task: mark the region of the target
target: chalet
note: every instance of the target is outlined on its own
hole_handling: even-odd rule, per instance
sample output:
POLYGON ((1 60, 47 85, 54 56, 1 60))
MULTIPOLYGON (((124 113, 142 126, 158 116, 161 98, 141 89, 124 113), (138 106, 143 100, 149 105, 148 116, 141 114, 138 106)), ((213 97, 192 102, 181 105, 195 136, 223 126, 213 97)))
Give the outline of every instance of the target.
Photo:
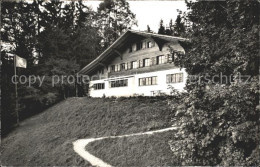
POLYGON ((180 45, 180 41, 185 41, 185 38, 157 34, 131 30, 128 30, 122 35, 107 49, 93 61, 82 69, 79 74, 87 75, 90 76, 90 96, 94 97, 111 96, 133 96, 135 95, 152 96, 163 94, 170 94, 171 92, 170 86, 180 91, 184 89, 187 76, 185 69, 180 69, 180 67, 175 66, 173 62, 177 54, 185 54, 183 47, 180 45))

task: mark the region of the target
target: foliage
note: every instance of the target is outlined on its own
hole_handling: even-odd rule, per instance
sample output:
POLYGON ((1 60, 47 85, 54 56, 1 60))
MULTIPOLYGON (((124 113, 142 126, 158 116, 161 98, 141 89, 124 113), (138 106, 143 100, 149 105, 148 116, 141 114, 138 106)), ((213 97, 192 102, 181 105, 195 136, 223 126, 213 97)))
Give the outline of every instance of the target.
MULTIPOLYGON (((98 24, 102 22, 103 16, 109 16, 114 13, 116 17, 109 20, 114 24, 107 26, 111 28, 117 24, 116 32, 118 35, 108 40, 111 44, 125 29, 129 28, 135 23, 134 19, 135 15, 130 11, 128 2, 122 1, 111 1, 112 6, 107 13, 106 6, 101 7, 98 13, 95 12, 81 1, 64 2, 59 0, 53 1, 34 0, 29 3, 25 1, 3 1, 1 4, 1 42, 6 46, 10 45, 9 49, 6 47, 1 47, 1 55, 15 54, 27 60, 27 69, 18 69, 18 75, 24 75, 27 77, 30 75, 45 77, 44 83, 40 86, 38 82, 31 87, 18 85, 19 107, 21 113, 28 113, 41 110, 58 101, 65 98, 76 95, 76 88, 74 83, 72 84, 65 82, 52 86, 52 76, 59 75, 69 76, 74 75, 82 68, 96 58, 105 47, 104 45, 101 45, 101 41, 106 41, 107 34, 96 33, 103 32, 101 28, 98 24), (34 103, 39 105, 32 105, 34 103)), ((13 74, 12 69, 5 78, 6 86, 11 87, 5 90, 14 90, 10 79, 13 74)), ((9 68, 13 69, 12 62, 13 60, 11 56, 3 56, 4 60, 3 63, 9 68)), ((7 108, 2 112, 6 112, 6 117, 14 109, 14 105, 9 105, 11 100, 6 104, 7 108)), ((80 84, 77 90, 82 90, 78 94, 84 95, 85 85, 80 84)), ((14 99, 13 94, 9 93, 10 98, 14 99)), ((4 94, 8 94, 8 92, 4 90, 4 94)), ((107 30, 105 33, 109 33, 107 30)))
POLYGON ((163 24, 163 20, 161 18, 159 26, 158 34, 165 34, 165 28, 163 24))
POLYGON ((158 34, 162 34, 166 35, 177 36, 185 37, 186 33, 186 28, 187 26, 184 20, 185 20, 185 17, 186 13, 184 12, 182 16, 182 11, 179 11, 179 14, 178 14, 174 24, 173 23, 172 18, 169 23, 169 27, 165 27, 163 24, 163 20, 161 18, 158 31, 158 34))
POLYGON ((179 55, 175 60, 176 65, 185 67, 190 77, 195 77, 188 80, 187 85, 188 96, 184 97, 182 103, 175 109, 177 118, 175 120, 181 127, 176 138, 169 142, 172 148, 176 158, 180 158, 181 165, 213 165, 234 166, 238 165, 247 166, 255 166, 259 165, 259 112, 256 107, 259 106, 259 87, 258 83, 259 65, 259 38, 258 34, 259 30, 259 1, 233 1, 209 1, 187 2, 190 11, 186 17, 191 23, 187 35, 191 41, 185 44, 188 48, 185 55, 179 55), (224 76, 231 77, 229 81, 224 76), (223 78, 226 82, 221 82, 223 78))
POLYGON ((170 29, 172 26, 172 35, 175 36, 179 36, 184 37, 186 32, 185 27, 185 22, 184 24, 183 19, 181 15, 181 11, 177 16, 176 21, 175 19, 175 24, 171 26, 171 22, 170 25, 170 29))
POLYGON ((100 31, 103 41, 102 40, 103 49, 105 49, 110 45, 124 32, 128 29, 132 29, 130 28, 134 25, 137 25, 137 21, 135 19, 135 14, 130 10, 129 3, 125 0, 104 0, 104 2, 100 3, 96 17, 97 23, 97 27, 101 27, 100 31))
POLYGON ((176 139, 178 141, 171 141, 172 148, 177 148, 172 150, 182 157, 183 165, 214 165, 233 166, 237 165, 248 166, 256 165, 259 163, 257 158, 258 146, 258 136, 257 125, 258 118, 256 117, 255 102, 255 96, 251 88, 246 85, 238 85, 223 86, 217 85, 212 86, 209 91, 202 92, 194 90, 189 92, 189 95, 183 99, 183 105, 180 105, 176 110, 176 118, 175 120, 181 127, 176 139), (179 147, 181 143, 183 147, 179 147))

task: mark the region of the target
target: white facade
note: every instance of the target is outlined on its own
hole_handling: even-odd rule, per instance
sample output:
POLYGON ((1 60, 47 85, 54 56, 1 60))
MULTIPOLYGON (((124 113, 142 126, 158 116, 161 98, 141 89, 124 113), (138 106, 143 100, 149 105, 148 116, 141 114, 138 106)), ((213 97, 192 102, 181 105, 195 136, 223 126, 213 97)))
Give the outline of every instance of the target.
POLYGON ((120 37, 108 48, 99 56, 89 64, 82 69, 79 73, 84 75, 88 75, 91 79, 89 86, 89 95, 92 97, 109 97, 114 96, 118 97, 123 96, 153 96, 166 94, 170 95, 173 90, 168 87, 171 87, 179 91, 183 91, 187 80, 187 74, 185 69, 181 69, 175 65, 174 61, 178 54, 184 55, 186 50, 181 46, 180 41, 184 41, 187 39, 172 36, 129 30, 120 37))
POLYGON ((185 69, 175 68, 177 69, 173 69, 160 71, 145 73, 126 76, 114 78, 98 80, 90 81, 90 92, 89 92, 91 97, 99 97, 106 96, 104 97, 117 96, 115 97, 125 96, 125 97, 137 95, 148 96, 153 96, 158 95, 161 93, 170 95, 172 90, 168 88, 171 86, 175 89, 179 91, 184 91, 184 89, 187 77, 187 72, 186 74, 185 69), (178 74, 180 73, 184 74, 183 75, 183 80, 182 82, 174 83, 167 83, 166 78, 167 74, 178 74), (157 84, 153 85, 139 86, 139 79, 142 78, 148 77, 152 77, 154 76, 158 77, 157 78, 157 84), (116 80, 120 80, 122 79, 127 79, 128 84, 126 85, 128 86, 120 87, 115 87, 111 88, 109 82, 112 81, 116 80), (106 84, 104 89, 95 90, 92 86, 97 83, 102 83, 106 84))

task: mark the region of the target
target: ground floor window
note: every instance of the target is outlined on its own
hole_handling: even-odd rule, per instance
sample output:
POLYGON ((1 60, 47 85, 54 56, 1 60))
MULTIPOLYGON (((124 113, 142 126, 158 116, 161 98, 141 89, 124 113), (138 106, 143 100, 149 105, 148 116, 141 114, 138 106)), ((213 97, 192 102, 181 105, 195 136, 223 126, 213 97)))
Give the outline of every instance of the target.
POLYGON ((110 88, 119 87, 124 87, 128 86, 128 81, 129 80, 126 79, 122 80, 110 81, 110 88))
POLYGON ((103 89, 105 88, 105 84, 103 83, 95 83, 97 84, 93 84, 93 86, 94 90, 98 90, 103 89))
POLYGON ((151 77, 141 78, 139 78, 139 86, 154 85, 158 84, 157 83, 157 77, 155 76, 151 77))
POLYGON ((176 73, 174 74, 170 74, 166 75, 167 83, 179 83, 183 82, 183 73, 176 73))

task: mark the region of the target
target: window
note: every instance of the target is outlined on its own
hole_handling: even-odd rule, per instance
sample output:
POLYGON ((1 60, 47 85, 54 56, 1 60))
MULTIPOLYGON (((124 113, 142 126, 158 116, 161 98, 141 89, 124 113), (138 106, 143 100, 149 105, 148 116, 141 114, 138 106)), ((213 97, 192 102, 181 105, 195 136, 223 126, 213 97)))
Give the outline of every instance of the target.
POLYGON ((104 69, 100 69, 102 70, 99 70, 99 74, 104 74, 104 69))
POLYGON ((150 65, 150 59, 144 59, 143 62, 143 67, 151 66, 150 65))
POLYGON ((165 81, 168 83, 179 83, 183 82, 183 73, 177 73, 175 74, 168 74, 166 77, 167 80, 165 81))
POLYGON ((98 90, 103 89, 105 88, 105 84, 103 83, 96 83, 98 84, 93 84, 93 86, 94 90, 98 90))
POLYGON ((121 70, 125 70, 125 63, 121 63, 123 64, 120 64, 120 68, 121 70))
POLYGON ((130 54, 133 50, 131 45, 129 48, 129 52, 130 54))
POLYGON ((115 72, 115 65, 111 65, 111 72, 115 72))
POLYGON ((137 67, 137 62, 136 61, 132 61, 131 64, 131 69, 136 69, 137 67))
POLYGON ((156 62, 157 66, 159 64, 163 64, 164 62, 165 57, 162 55, 158 56, 155 58, 157 59, 156 62))
POLYGON ((126 79, 124 80, 122 80, 110 81, 110 88, 120 87, 124 87, 128 86, 128 80, 126 79))
POLYGON ((147 44, 147 48, 149 48, 153 47, 153 45, 151 41, 148 41, 147 44))
POLYGON ((139 78, 139 86, 142 86, 155 85, 157 84, 157 77, 155 76, 153 77, 139 78))
POLYGON ((144 43, 140 42, 136 44, 136 50, 141 50, 143 48, 143 44, 144 43))
POLYGON ((133 44, 132 47, 132 51, 136 51, 136 44, 133 44))
POLYGON ((147 43, 146 41, 143 41, 142 48, 143 46, 143 49, 147 48, 146 42, 147 43))

